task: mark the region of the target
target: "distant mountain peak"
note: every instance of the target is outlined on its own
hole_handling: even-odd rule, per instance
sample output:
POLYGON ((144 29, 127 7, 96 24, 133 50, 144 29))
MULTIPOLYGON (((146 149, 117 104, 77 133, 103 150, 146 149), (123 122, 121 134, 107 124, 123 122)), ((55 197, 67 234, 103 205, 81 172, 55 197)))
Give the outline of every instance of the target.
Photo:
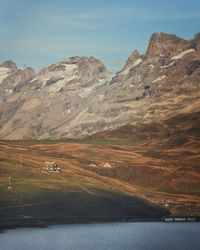
POLYGON ((0 67, 4 67, 9 68, 13 70, 17 70, 17 67, 15 63, 11 60, 8 60, 4 61, 1 65, 0 63, 0 67))
POLYGON ((200 40, 200 32, 197 32, 194 37, 194 40, 200 40))
POLYGON ((193 42, 194 46, 197 51, 200 51, 200 32, 198 33, 196 33, 194 38, 192 42, 193 42))
MULTIPOLYGON (((154 122, 160 122, 167 117, 192 110, 199 112, 200 105, 198 101, 199 95, 200 53, 200 34, 196 34, 192 40, 185 40, 174 35, 162 33, 154 33, 151 37, 146 55, 142 55, 136 50, 130 55, 122 69, 113 76, 99 59, 91 56, 75 56, 53 64, 42 70, 36 75, 31 69, 11 70, 5 67, 0 67, 0 81, 1 85, 0 100, 0 137, 5 139, 36 138, 64 138, 68 137, 77 138, 84 137, 100 131, 113 129, 128 124, 137 125, 154 122)), ((12 63, 4 63, 8 66, 12 63)))
POLYGON ((149 42, 146 54, 145 56, 148 57, 161 56, 159 55, 166 56, 172 56, 177 53, 180 53, 187 49, 191 47, 191 42, 181 38, 175 35, 164 33, 153 33, 149 41, 149 42))
POLYGON ((142 56, 139 52, 138 50, 134 50, 132 54, 131 53, 131 57, 130 55, 129 57, 125 64, 124 69, 126 69, 133 65, 135 64, 133 63, 135 63, 142 58, 142 56))

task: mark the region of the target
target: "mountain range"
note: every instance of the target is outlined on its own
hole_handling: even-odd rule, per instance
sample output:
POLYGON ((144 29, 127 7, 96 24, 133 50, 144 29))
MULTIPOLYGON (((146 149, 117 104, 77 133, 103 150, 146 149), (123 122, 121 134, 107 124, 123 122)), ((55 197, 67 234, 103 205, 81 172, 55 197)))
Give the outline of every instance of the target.
MULTIPOLYGON (((169 132, 166 120, 176 117, 193 117, 192 123, 198 118, 200 110, 200 90, 199 86, 200 72, 200 33, 196 34, 192 40, 185 40, 174 35, 162 33, 154 33, 150 39, 146 53, 142 55, 135 49, 121 70, 115 74, 109 71, 101 61, 93 57, 73 57, 51 65, 41 70, 37 74, 30 66, 18 69, 15 63, 9 60, 0 64, 0 139, 49 139, 72 138, 83 138, 90 137, 103 131, 111 131, 122 128, 122 130, 127 127, 148 128, 153 124, 158 124, 157 129, 162 130, 166 137, 169 132)), ((152 137, 152 128, 147 136, 152 137)), ((128 137, 125 131, 123 136, 128 137)), ((170 131, 174 130, 172 125, 170 131)), ((130 139, 134 139, 132 134, 130 139)))
POLYGON ((117 220, 135 218, 160 218, 167 215, 199 217, 200 213, 200 107, 200 33, 190 40, 185 40, 174 35, 154 32, 150 39, 146 53, 142 55, 136 50, 130 55, 122 69, 115 74, 109 71, 101 61, 93 57, 72 57, 44 68, 37 73, 30 66, 18 69, 15 63, 9 60, 0 64, 0 175, 0 204, 0 214, 1 222, 19 224, 15 219, 33 220, 37 218, 64 218, 71 221, 117 220), (47 161, 56 162, 61 169, 61 173, 45 173, 41 171, 47 161))

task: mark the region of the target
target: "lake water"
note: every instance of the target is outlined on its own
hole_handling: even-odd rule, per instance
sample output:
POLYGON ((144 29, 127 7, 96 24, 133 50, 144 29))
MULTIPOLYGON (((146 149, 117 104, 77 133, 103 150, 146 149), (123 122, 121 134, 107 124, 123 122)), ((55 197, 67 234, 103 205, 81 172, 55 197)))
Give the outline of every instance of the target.
POLYGON ((3 250, 80 250, 142 250, 195 250, 200 249, 200 223, 181 223, 144 222, 140 223, 116 223, 94 224, 71 225, 51 226, 48 228, 36 228, 8 230, 4 233, 0 234, 0 249, 3 250))

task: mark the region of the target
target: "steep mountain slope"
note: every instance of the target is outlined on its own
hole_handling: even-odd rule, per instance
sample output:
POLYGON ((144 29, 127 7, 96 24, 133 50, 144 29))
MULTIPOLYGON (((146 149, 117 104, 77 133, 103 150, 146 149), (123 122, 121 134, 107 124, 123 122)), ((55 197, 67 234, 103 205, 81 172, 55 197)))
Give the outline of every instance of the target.
POLYGON ((18 69, 13 61, 7 61, 0 65, 0 139, 35 139, 82 138, 86 136, 86 140, 36 141, 0 141, 0 218, 8 218, 28 219, 43 217, 64 217, 73 221, 74 217, 91 220, 90 216, 96 219, 108 218, 117 219, 129 218, 135 216, 140 217, 159 216, 166 215, 170 211, 173 215, 188 216, 199 216, 200 212, 200 157, 199 153, 200 143, 200 34, 196 35, 193 40, 185 40, 172 35, 161 33, 154 33, 151 38, 146 53, 142 56, 136 49, 130 56, 122 69, 113 76, 98 59, 91 57, 73 57, 49 66, 36 74, 32 68, 18 69), (44 174, 41 170, 47 160, 56 161, 63 171, 59 174, 44 174), (13 190, 7 190, 8 176, 12 177, 13 190))
POLYGON ((2 74, 3 81, 0 84, 2 91, 1 95, 3 100, 0 105, 1 119, 1 127, 0 138, 16 139, 23 138, 23 139, 32 138, 56 138, 66 136, 66 130, 70 134, 69 124, 74 120, 82 113, 86 112, 91 101, 90 97, 92 92, 92 100, 95 100, 95 93, 98 87, 106 83, 111 74, 100 61, 92 57, 73 57, 62 62, 52 65, 47 68, 42 70, 36 75, 33 74, 32 69, 28 68, 21 70, 9 71, 8 76, 6 69, 4 75, 2 74))
POLYGON ((159 139, 171 141, 176 140, 178 144, 178 139, 180 139, 180 144, 184 144, 183 141, 186 143, 190 137, 199 138, 200 136, 200 112, 187 113, 179 114, 171 118, 166 119, 156 123, 147 123, 140 125, 126 125, 113 130, 109 130, 101 132, 94 134, 89 137, 91 139, 104 139, 119 140, 117 139, 124 140, 132 140, 136 141, 147 140, 152 140, 159 139))
POLYGON ((102 168, 101 165, 86 167, 91 171, 112 178, 124 181, 130 184, 141 188, 146 195, 146 199, 152 199, 160 203, 165 204, 169 207, 171 211, 181 213, 181 211, 190 215, 199 214, 200 177, 200 112, 179 114, 171 118, 155 123, 148 123, 140 125, 126 125, 113 130, 104 131, 90 136, 91 143, 97 141, 105 145, 105 141, 113 144, 115 149, 121 145, 123 152, 129 151, 129 159, 119 160, 117 156, 113 156, 110 169, 102 168), (131 154, 136 157, 131 160, 131 154), (181 195, 187 195, 185 198, 181 195), (178 194, 182 196, 178 198, 178 194), (197 202, 195 206, 195 199, 197 202), (194 196, 189 198, 190 195, 194 196))
MULTIPOLYGON (((127 124, 136 125, 150 123, 159 123, 163 120, 179 114, 198 112, 200 108, 200 90, 199 86, 200 66, 200 33, 191 40, 185 40, 176 36, 162 33, 154 33, 151 38, 145 55, 140 55, 138 51, 134 51, 127 61, 122 70, 113 76, 100 61, 92 57, 75 57, 53 65, 41 71, 34 77, 30 73, 31 79, 18 80, 15 76, 16 72, 8 76, 2 75, 3 81, 0 86, 4 89, 0 102, 1 121, 0 138, 12 139, 45 138, 82 138, 92 134, 106 130, 114 129, 127 124)), ((21 73, 25 74, 28 69, 24 69, 21 73)))
POLYGON ((120 125, 130 124, 135 125, 152 122, 157 122, 180 113, 199 111, 200 105, 199 99, 200 95, 199 81, 200 69, 199 62, 200 52, 197 48, 199 43, 198 35, 191 41, 186 41, 171 35, 166 34, 154 34, 150 40, 147 52, 144 56, 140 56, 138 52, 134 52, 127 62, 122 70, 115 75, 106 90, 104 99, 94 112, 106 118, 106 122, 107 129, 111 129, 120 125))

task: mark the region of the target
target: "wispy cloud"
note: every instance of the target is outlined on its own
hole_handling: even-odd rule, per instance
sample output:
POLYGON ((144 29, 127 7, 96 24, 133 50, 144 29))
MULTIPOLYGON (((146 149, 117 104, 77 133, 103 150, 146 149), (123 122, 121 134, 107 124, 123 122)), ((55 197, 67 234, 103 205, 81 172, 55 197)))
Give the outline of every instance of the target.
POLYGON ((152 20, 174 20, 193 19, 200 18, 200 13, 198 9, 196 10, 191 9, 193 10, 184 11, 181 9, 179 10, 166 8, 168 9, 158 8, 146 8, 136 7, 130 8, 122 7, 124 8, 106 9, 102 9, 90 12, 78 13, 73 16, 76 20, 82 21, 89 20, 119 20, 127 19, 132 20, 147 20, 145 21, 152 20))
POLYGON ((19 38, 14 41, 12 40, 6 41, 8 40, 2 41, 1 48, 5 51, 13 52, 17 51, 18 53, 27 54, 25 53, 37 54, 39 53, 53 55, 61 55, 65 56, 70 50, 70 53, 90 55, 97 53, 115 53, 127 51, 127 48, 116 45, 101 44, 103 45, 98 46, 92 41, 87 38, 83 38, 78 36, 76 37, 62 37, 55 37, 50 39, 47 37, 23 38, 19 38))
POLYGON ((105 30, 119 24, 119 23, 131 21, 162 21, 181 20, 200 19, 200 14, 199 9, 188 9, 186 10, 181 8, 177 9, 177 6, 167 4, 165 9, 162 5, 157 6, 149 4, 146 1, 147 6, 139 5, 134 6, 118 5, 113 8, 112 4, 106 7, 103 5, 99 8, 78 9, 77 11, 73 12, 64 6, 62 10, 62 6, 58 7, 55 2, 56 9, 52 7, 39 8, 27 6, 21 2, 21 4, 15 8, 7 8, 1 13, 0 22, 6 25, 3 28, 2 24, 0 27, 2 31, 16 30, 16 26, 23 29, 43 29, 44 32, 49 31, 80 31, 105 30))
POLYGON ((14 55, 17 60, 23 61, 29 57, 31 61, 45 61, 43 58, 48 58, 50 64, 59 58, 64 58, 69 55, 94 55, 104 58, 106 62, 117 64, 126 59, 129 53, 135 48, 144 51, 150 34, 155 31, 160 31, 174 33, 188 37, 199 31, 200 23, 200 4, 199 0, 182 0, 178 1, 170 0, 166 1, 154 0, 103 0, 99 1, 95 0, 37 0, 0 0, 0 55, 10 56, 14 55))

